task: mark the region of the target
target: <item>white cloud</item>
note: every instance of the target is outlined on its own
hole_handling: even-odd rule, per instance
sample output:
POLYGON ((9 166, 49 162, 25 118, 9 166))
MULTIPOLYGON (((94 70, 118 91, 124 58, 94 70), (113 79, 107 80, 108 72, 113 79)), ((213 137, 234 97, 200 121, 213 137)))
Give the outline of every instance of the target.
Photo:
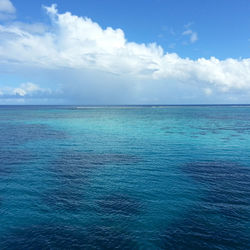
POLYGON ((48 29, 48 27, 42 23, 32 23, 16 22, 18 21, 14 22, 13 21, 12 26, 13 26, 21 30, 34 34, 41 34, 45 33, 48 29))
POLYGON ((13 91, 14 96, 15 95, 24 96, 26 95, 26 91, 23 89, 19 88, 15 88, 13 91))
POLYGON ((16 10, 12 3, 10 2, 12 1, 6 0, 0 0, 0 20, 7 20, 15 18, 15 14, 16 10))
POLYGON ((198 36, 196 32, 193 32, 190 38, 190 42, 193 43, 197 41, 198 40, 198 36))
POLYGON ((51 94, 51 90, 49 89, 40 88, 39 86, 33 83, 29 82, 25 83, 24 83, 17 87, 13 87, 5 86, 0 88, 0 98, 7 98, 15 96, 16 97, 38 97, 42 95, 47 95, 51 94))
MULTIPOLYGON (((230 59, 220 60, 213 57, 207 59, 201 58, 194 60, 187 58, 182 58, 174 53, 165 53, 161 46, 154 43, 148 44, 141 44, 127 41, 124 33, 121 29, 103 28, 89 18, 76 16, 68 12, 59 14, 55 4, 45 8, 51 19, 52 25, 41 32, 37 32, 28 26, 15 23, 0 26, 0 67, 4 68, 12 66, 17 69, 32 68, 59 72, 63 75, 74 69, 79 78, 66 84, 66 76, 62 81, 62 87, 68 95, 74 88, 74 94, 81 92, 88 92, 94 86, 98 86, 93 91, 103 91, 111 86, 113 90, 119 85, 122 91, 127 88, 128 94, 140 95, 140 91, 149 95, 153 91, 145 91, 146 86, 152 90, 158 82, 164 93, 179 84, 185 85, 187 89, 192 88, 200 89, 201 94, 206 88, 212 91, 205 90, 206 95, 213 95, 213 87, 224 93, 233 89, 243 90, 250 89, 250 59, 230 59), (100 83, 103 74, 107 80, 100 83), (151 84, 144 83, 151 82, 151 84)), ((15 94, 21 96, 33 93, 26 85, 17 88, 15 94)), ((182 33, 190 36, 190 42, 195 42, 198 38, 197 33, 189 29, 182 33)), ((142 99, 148 99, 144 95, 142 99)))
POLYGON ((187 35, 191 36, 190 37, 190 42, 193 43, 197 41, 198 40, 198 36, 197 32, 192 31, 194 30, 189 29, 185 31, 181 34, 186 36, 187 35))
POLYGON ((192 30, 189 29, 189 30, 184 31, 182 34, 184 35, 188 35, 192 34, 192 30))
POLYGON ((0 12, 10 13, 11 14, 15 13, 16 9, 15 11, 15 8, 11 2, 12 1, 6 0, 0 0, 0 12))
POLYGON ((212 94, 212 90, 210 88, 206 88, 205 87, 204 92, 207 96, 210 96, 212 94))

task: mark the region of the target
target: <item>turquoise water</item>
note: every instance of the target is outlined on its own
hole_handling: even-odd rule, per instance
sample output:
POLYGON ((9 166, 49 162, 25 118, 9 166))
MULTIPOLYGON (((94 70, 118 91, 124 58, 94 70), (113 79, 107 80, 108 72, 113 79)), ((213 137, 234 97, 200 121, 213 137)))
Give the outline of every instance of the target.
POLYGON ((250 249, 250 106, 172 106, 100 107, 48 106, 0 106, 0 249, 140 249, 250 249))

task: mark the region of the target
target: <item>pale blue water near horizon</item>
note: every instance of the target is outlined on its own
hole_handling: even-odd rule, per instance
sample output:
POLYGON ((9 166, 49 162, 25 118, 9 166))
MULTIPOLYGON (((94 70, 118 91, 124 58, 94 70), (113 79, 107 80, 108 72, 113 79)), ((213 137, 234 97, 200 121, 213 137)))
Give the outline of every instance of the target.
POLYGON ((250 105, 233 106, 100 106, 96 107, 58 106, 0 106, 0 249, 250 249, 250 105))

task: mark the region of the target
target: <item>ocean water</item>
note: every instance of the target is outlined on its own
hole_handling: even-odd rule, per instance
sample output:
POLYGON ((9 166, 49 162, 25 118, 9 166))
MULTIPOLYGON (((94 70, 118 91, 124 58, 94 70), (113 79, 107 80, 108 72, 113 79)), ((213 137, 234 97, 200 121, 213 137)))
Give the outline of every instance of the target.
POLYGON ((250 249, 250 106, 150 106, 96 107, 56 106, 0 106, 0 249, 250 249))

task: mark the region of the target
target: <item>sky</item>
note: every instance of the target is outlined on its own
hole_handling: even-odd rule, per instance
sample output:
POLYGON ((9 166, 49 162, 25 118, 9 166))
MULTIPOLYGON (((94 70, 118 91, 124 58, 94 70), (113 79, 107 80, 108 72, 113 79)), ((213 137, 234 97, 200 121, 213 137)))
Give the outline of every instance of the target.
POLYGON ((237 104, 250 103, 250 0, 205 0, 125 0, 53 0, 0 0, 0 104, 67 104, 87 105, 116 104, 237 104))

